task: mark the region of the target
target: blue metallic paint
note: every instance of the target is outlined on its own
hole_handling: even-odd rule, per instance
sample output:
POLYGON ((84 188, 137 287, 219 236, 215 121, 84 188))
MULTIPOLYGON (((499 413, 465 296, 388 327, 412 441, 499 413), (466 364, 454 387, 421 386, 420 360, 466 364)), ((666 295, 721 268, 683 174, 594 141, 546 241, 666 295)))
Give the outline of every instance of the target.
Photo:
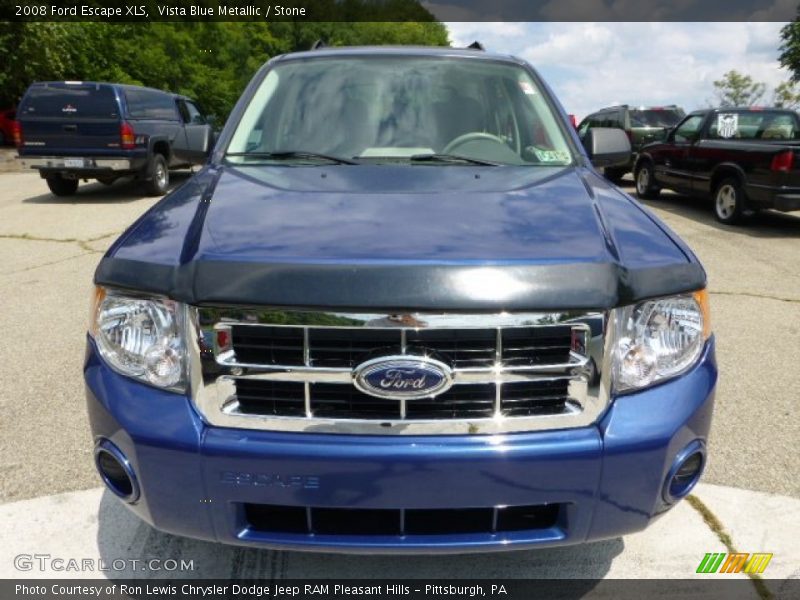
POLYGON ((617 397, 597 427, 494 436, 442 436, 434 437, 297 434, 207 427, 192 407, 190 398, 136 383, 112 371, 103 363, 89 339, 85 370, 90 421, 96 438, 108 438, 127 455, 139 478, 142 496, 130 509, 157 528, 186 536, 246 545, 339 551, 366 549, 385 551, 475 551, 560 545, 618 536, 642 529, 667 508, 660 496, 664 480, 677 454, 693 441, 707 439, 713 402, 716 371, 713 337, 697 365, 685 375, 641 392, 617 397), (471 534, 448 536, 365 537, 259 533, 247 530, 240 504, 245 502, 363 508, 421 508, 454 507, 454 499, 462 507, 551 503, 568 504, 555 528, 502 534, 471 534), (268 485, 251 485, 252 478, 229 474, 269 474, 268 485), (314 485, 292 484, 288 481, 313 481, 314 485))
MULTIPOLYGON (((85 374, 90 420, 95 438, 108 438, 127 455, 139 478, 142 496, 130 509, 156 527, 177 534, 244 545, 348 551, 367 548, 391 551, 472 551, 558 545, 612 537, 639 530, 670 507, 660 495, 674 458, 690 443, 708 438, 716 377, 713 337, 697 365, 684 375, 644 391, 617 397, 595 427, 494 436, 446 436, 434 437, 298 434, 206 427, 188 398, 131 381, 107 368, 89 340, 85 374), (246 529, 241 502, 368 508, 454 507, 454 498, 463 508, 508 504, 565 503, 565 508, 555 528, 508 534, 386 538, 257 533, 246 529), (283 485, 286 481, 315 482, 311 485, 283 485)), ((562 118, 559 123, 576 155, 572 167, 541 168, 405 165, 231 167, 223 164, 222 153, 255 88, 274 62, 365 50, 326 50, 273 59, 253 78, 223 130, 209 165, 142 216, 113 245, 106 256, 121 260, 122 268, 218 264, 338 264, 356 270, 359 265, 556 265, 559 271, 580 263, 593 270, 619 265, 622 279, 652 267, 690 265, 703 273, 688 247, 643 207, 599 176, 592 168, 576 134, 552 93, 544 94, 562 118)), ((499 60, 482 52, 422 49, 372 49, 368 52, 451 56, 474 60, 499 60)), ((660 286, 672 289, 687 284, 676 276, 660 286)), ((191 269, 182 273, 195 286, 191 269)))

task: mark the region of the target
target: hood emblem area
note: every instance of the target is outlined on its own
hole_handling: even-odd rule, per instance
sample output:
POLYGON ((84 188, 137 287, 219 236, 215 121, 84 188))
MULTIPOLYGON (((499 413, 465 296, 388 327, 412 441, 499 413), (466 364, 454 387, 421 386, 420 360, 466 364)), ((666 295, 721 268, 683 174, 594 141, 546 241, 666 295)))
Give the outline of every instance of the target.
POLYGON ((398 355, 375 358, 362 363, 355 368, 353 374, 355 388, 366 394, 383 399, 409 400, 430 398, 448 390, 453 384, 452 370, 447 365, 440 361, 430 358, 405 355, 398 355))

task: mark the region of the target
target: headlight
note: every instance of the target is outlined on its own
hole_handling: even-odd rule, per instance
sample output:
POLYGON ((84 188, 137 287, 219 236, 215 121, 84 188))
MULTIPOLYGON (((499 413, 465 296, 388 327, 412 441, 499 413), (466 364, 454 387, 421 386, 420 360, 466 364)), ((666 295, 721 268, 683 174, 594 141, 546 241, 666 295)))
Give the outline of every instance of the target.
POLYGON ((182 304, 168 299, 141 297, 111 291, 98 287, 96 293, 90 333, 94 337, 99 353, 110 366, 122 374, 159 387, 181 392, 185 387, 185 377, 184 312, 182 304))
POLYGON ((698 292, 645 301, 635 305, 618 308, 613 311, 613 339, 612 354, 615 391, 620 392, 640 389, 660 381, 674 377, 686 371, 697 361, 710 334, 710 321, 707 292, 703 290, 698 292))

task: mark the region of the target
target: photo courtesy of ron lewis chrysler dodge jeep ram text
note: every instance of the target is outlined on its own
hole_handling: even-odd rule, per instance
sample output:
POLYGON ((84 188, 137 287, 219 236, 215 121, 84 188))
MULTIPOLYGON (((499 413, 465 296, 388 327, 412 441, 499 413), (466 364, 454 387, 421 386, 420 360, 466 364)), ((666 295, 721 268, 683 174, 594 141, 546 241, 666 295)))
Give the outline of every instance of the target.
POLYGON ((631 151, 623 130, 594 128, 582 146, 564 111, 537 73, 523 61, 467 48, 366 48, 316 50, 274 57, 256 74, 235 108, 205 168, 143 215, 111 247, 95 271, 96 290, 84 370, 96 465, 105 483, 133 512, 158 529, 184 536, 250 546, 352 552, 463 552, 574 544, 640 531, 687 495, 703 472, 717 376, 704 270, 688 247, 640 204, 601 177, 594 168, 625 162, 631 151))

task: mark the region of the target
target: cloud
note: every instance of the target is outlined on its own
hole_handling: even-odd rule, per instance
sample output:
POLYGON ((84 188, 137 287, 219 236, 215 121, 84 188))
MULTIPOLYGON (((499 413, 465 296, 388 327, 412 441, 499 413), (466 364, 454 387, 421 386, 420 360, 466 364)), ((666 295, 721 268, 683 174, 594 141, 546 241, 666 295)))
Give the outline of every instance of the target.
MULTIPOLYGON (((477 39, 490 50, 519 56, 529 61, 551 85, 567 111, 582 117, 599 108, 616 103, 643 105, 677 104, 688 110, 706 106, 713 98, 713 82, 732 69, 751 75, 756 81, 765 82, 770 89, 788 77, 788 72, 780 68, 777 62, 781 23, 764 22, 686 23, 651 22, 627 23, 563 23, 447 23, 451 38, 458 45, 465 45, 477 39)), ((634 0, 615 0, 616 7, 634 0)), ((765 102, 772 98, 768 92, 765 102)))

